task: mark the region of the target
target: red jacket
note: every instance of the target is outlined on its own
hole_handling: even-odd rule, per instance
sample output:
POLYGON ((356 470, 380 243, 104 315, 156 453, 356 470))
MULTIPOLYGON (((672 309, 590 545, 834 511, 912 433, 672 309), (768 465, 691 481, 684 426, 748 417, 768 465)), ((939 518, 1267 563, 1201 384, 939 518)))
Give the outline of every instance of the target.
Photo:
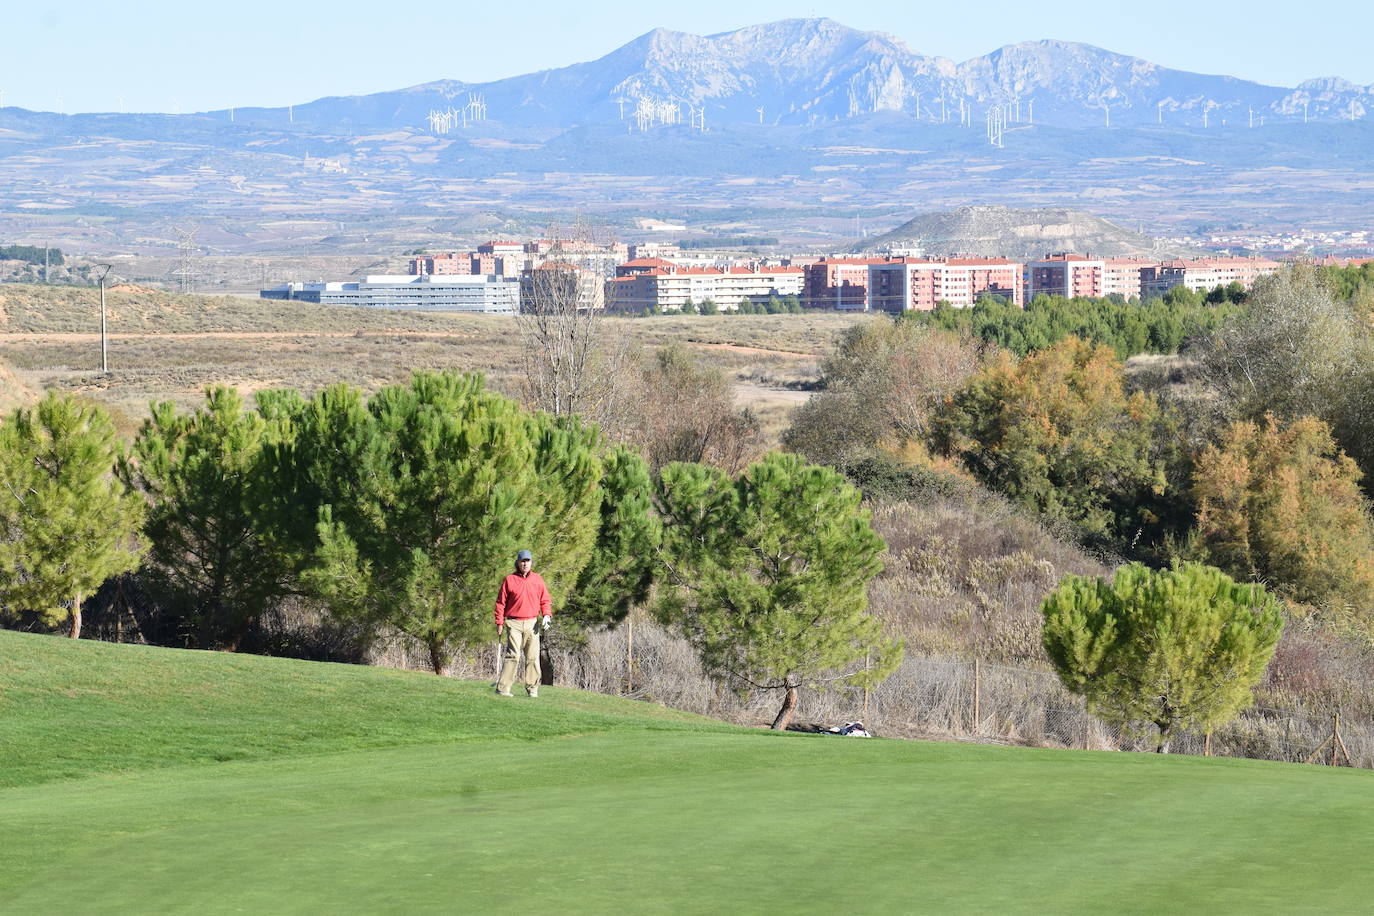
POLYGON ((515 573, 506 576, 501 584, 495 604, 495 622, 498 627, 503 626, 505 618, 520 619, 534 618, 543 615, 551 615, 551 596, 542 578, 538 573, 530 572, 525 576, 515 573))

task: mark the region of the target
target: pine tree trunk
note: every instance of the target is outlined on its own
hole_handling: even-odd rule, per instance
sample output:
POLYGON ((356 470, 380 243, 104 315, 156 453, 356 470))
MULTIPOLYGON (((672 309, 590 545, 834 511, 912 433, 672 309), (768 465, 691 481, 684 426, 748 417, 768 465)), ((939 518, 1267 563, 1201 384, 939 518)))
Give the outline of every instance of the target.
POLYGON ((428 646, 430 662, 432 668, 435 674, 442 676, 447 673, 447 667, 448 658, 442 642, 430 642, 428 646))
POLYGON ((786 687, 785 699, 782 706, 771 726, 772 730, 785 730, 790 723, 797 706, 798 698, 797 687, 789 684, 786 687))
POLYGON ((81 618, 81 610, 82 596, 76 595, 73 600, 72 606, 69 618, 69 629, 68 636, 73 639, 79 639, 81 630, 82 619, 81 618))
POLYGON ((1167 754, 1170 752, 1170 746, 1172 735, 1172 723, 1164 725, 1159 725, 1159 733, 1156 753, 1167 754))

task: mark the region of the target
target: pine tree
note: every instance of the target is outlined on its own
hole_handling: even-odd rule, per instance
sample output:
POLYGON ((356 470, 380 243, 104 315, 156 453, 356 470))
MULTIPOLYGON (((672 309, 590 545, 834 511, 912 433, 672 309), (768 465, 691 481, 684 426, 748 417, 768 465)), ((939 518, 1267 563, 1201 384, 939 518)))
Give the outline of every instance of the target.
POLYGON ((0 424, 0 603, 14 609, 37 611, 49 624, 69 619, 68 635, 80 637, 82 600, 107 579, 137 566, 141 550, 135 540, 141 518, 141 504, 113 474, 118 448, 113 425, 102 409, 51 392, 33 408, 19 409, 0 424))
POLYGON ((774 453, 750 467, 735 481, 715 468, 681 463, 668 466, 660 474, 656 497, 664 522, 665 592, 657 608, 659 617, 682 632, 696 649, 707 672, 751 688, 782 691, 785 697, 772 728, 785 729, 797 707, 799 687, 876 684, 890 674, 901 660, 902 646, 882 634, 880 622, 866 613, 868 584, 881 568, 882 540, 871 528, 858 492, 831 469, 805 464, 799 456, 774 453))
POLYGON ((624 620, 633 606, 647 602, 653 581, 663 529, 652 507, 653 485, 647 465, 638 454, 624 447, 614 447, 604 456, 599 525, 592 553, 567 601, 564 617, 578 627, 614 626, 624 620))
POLYGON ((500 578, 508 572, 517 549, 531 548, 557 602, 586 563, 596 534, 601 466, 595 454, 596 433, 573 419, 526 413, 513 402, 486 390, 481 377, 417 372, 409 385, 381 388, 362 411, 360 398, 337 389, 324 393, 303 412, 292 448, 297 454, 283 456, 295 479, 310 481, 317 506, 315 535, 305 557, 304 583, 337 611, 390 626, 425 643, 435 673, 445 672, 452 649, 484 643, 491 638, 491 607, 500 578), (341 455, 352 467, 332 480, 328 473, 341 455))
POLYGON ((185 616, 193 631, 186 635, 201 648, 221 647, 233 650, 273 601, 291 592, 291 569, 271 538, 264 506, 276 488, 264 459, 264 448, 290 432, 284 423, 268 420, 246 406, 241 395, 232 388, 218 386, 206 389, 204 405, 189 414, 178 414, 172 402, 155 403, 135 442, 130 460, 121 463, 121 474, 132 487, 143 493, 149 506, 145 532, 150 545, 146 570, 156 590, 185 616))
POLYGON ((1122 567, 1111 581, 1068 575, 1043 602, 1043 645, 1065 688, 1084 697, 1090 711, 1106 720, 1124 726, 1148 722, 1158 730, 1157 751, 1167 753, 1171 739, 1179 728, 1210 728, 1223 724, 1252 702, 1252 690, 1263 675, 1281 634, 1282 619, 1276 602, 1260 585, 1239 585, 1216 568, 1188 563, 1169 570, 1153 571, 1138 563, 1122 567))

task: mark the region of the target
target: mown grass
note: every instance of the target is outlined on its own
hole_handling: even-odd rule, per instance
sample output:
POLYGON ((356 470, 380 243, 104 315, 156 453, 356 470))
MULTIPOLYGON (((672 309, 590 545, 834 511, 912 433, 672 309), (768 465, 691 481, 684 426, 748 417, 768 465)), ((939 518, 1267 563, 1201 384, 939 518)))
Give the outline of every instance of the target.
POLYGON ((25 748, 19 777, 8 754, 0 767, 12 787, 0 791, 0 843, 13 852, 0 870, 0 909, 10 912, 448 912, 495 911, 734 913, 811 912, 1287 912, 1360 909, 1374 890, 1365 852, 1374 838, 1374 773, 1243 761, 778 735, 730 728, 648 706, 556 689, 538 700, 498 700, 481 685, 355 667, 70 642, 55 638, 0 633, 0 736, 25 748), (243 757, 218 762, 215 755, 245 745, 243 757))
POLYGON ((632 727, 725 727, 716 722, 656 706, 628 703, 599 695, 568 692, 538 712, 529 703, 501 704, 484 684, 457 681, 414 672, 333 664, 307 665, 284 659, 119 645, 0 631, 0 744, 5 750, 0 787, 164 767, 402 745, 446 743, 477 738, 544 738, 552 735, 632 727))

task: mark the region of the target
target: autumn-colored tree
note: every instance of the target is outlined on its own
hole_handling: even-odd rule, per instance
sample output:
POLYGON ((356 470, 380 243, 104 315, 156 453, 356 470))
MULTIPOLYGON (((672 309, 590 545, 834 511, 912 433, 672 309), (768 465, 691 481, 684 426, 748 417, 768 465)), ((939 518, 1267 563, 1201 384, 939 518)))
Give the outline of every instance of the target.
POLYGON ((981 481, 1049 517, 1070 522, 1093 534, 1133 538, 1141 526, 1156 520, 1145 513, 1166 488, 1163 414, 1154 399, 1142 393, 1126 394, 1121 365, 1112 349, 1070 338, 1019 361, 1002 352, 944 406, 934 425, 933 443, 942 454, 957 458, 981 481))
POLYGON ((1242 579, 1266 582, 1275 592, 1303 603, 1347 605, 1368 613, 1374 606, 1374 527, 1371 523, 1370 508, 1359 487, 1361 473, 1353 460, 1338 449, 1325 422, 1306 416, 1286 425, 1270 415, 1260 422, 1238 421, 1226 429, 1219 444, 1207 446, 1199 457, 1193 485, 1197 508, 1197 532, 1210 561, 1242 579))

